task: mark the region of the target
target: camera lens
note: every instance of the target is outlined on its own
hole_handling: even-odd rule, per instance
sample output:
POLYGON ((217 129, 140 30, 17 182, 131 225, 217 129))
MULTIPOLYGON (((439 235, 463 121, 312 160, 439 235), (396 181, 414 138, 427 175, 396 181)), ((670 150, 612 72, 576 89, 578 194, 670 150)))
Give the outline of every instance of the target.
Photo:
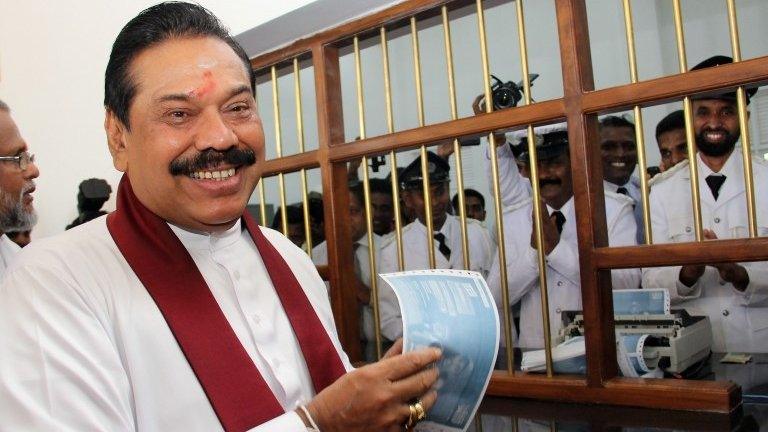
POLYGON ((512 107, 516 105, 514 94, 510 89, 506 88, 499 88, 494 91, 492 96, 495 109, 503 109, 512 107))

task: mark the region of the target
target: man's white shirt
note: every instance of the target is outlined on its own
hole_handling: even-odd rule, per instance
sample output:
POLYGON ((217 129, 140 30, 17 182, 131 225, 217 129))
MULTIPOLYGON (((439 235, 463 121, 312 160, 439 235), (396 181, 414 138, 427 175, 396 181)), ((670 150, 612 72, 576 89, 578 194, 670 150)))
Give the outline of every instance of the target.
MULTIPOLYGON (((0 291, 0 419, 7 430, 204 431, 221 430, 220 424, 206 396, 155 303, 118 250, 107 229, 104 217, 54 237, 38 241, 23 251, 8 272, 0 291)), ((190 254, 239 340, 287 413, 252 430, 306 431, 304 424, 292 410, 314 397, 313 387, 304 358, 263 263, 249 234, 238 224, 218 235, 196 234, 171 226, 190 254)), ((286 261, 310 300, 348 371, 352 368, 338 341, 324 284, 306 254, 278 232, 263 228, 264 234, 286 261)))
POLYGON ((4 276, 6 270, 10 265, 22 248, 19 246, 8 237, 7 234, 2 234, 0 237, 0 282, 4 276))
MULTIPOLYGON (((649 288, 665 288, 669 291, 672 302, 692 314, 710 316, 713 333, 713 351, 718 352, 768 352, 768 262, 740 263, 749 275, 750 283, 745 292, 738 291, 729 283, 722 281, 716 268, 707 265, 703 276, 690 288, 679 282, 680 266, 649 268, 643 269, 643 286, 649 288)), ((705 181, 707 176, 713 174, 710 168, 697 156, 703 229, 713 230, 719 239, 747 238, 748 230, 742 153, 736 148, 727 160, 720 173, 726 176, 716 201, 705 181)), ((655 243, 695 242, 695 238, 690 193, 690 174, 688 162, 684 161, 654 179, 650 196, 653 239, 655 243)), ((754 160, 753 165, 753 175, 755 188, 758 236, 768 236, 768 178, 768 166, 762 161, 754 160)))

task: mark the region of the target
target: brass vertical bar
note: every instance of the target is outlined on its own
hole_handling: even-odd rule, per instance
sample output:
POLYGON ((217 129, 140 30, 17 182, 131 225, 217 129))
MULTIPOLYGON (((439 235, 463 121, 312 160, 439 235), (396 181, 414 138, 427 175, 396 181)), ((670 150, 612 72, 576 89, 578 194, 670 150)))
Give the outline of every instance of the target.
MULTIPOLYGON (((533 204, 534 216, 535 241, 537 246, 537 253, 538 261, 544 342, 546 367, 547 375, 551 377, 553 375, 552 364, 550 317, 548 291, 546 257, 544 252, 543 217, 541 205, 541 194, 538 181, 532 181, 533 204)), ((516 0, 518 35, 522 73, 525 92, 524 96, 526 105, 530 105, 532 101, 527 50, 527 41, 524 16, 523 0, 516 0)), ((533 128, 530 124, 527 129, 530 175, 532 179, 538 179, 537 155, 533 128)))
MULTIPOLYGON (((494 197, 494 208, 497 230, 500 277, 501 289, 504 307, 502 307, 503 314, 507 361, 506 365, 508 374, 514 374, 514 352, 512 344, 512 320, 509 308, 506 304, 509 298, 508 280, 507 276, 505 243, 501 197, 499 182, 499 172, 495 138, 494 134, 490 133, 488 137, 489 147, 489 153, 491 157, 492 185, 494 197)), ((482 0, 476 0, 476 10, 481 48, 481 59, 484 87, 485 106, 486 112, 490 113, 493 108, 490 87, 490 71, 484 15, 482 0)))
MULTIPOLYGON (((305 151, 304 132, 301 91, 300 74, 298 61, 298 57, 294 57, 293 62, 294 86, 296 114, 297 134, 299 152, 302 153, 305 151)), ((311 259, 313 246, 311 233, 308 195, 307 176, 306 169, 302 168, 300 172, 304 223, 306 251, 311 259)))
MULTIPOLYGON (((457 175, 457 191, 461 231, 461 235, 464 270, 470 270, 470 258, 468 245, 467 220, 465 204, 464 183, 463 167, 461 146, 457 138, 453 142, 457 175)), ((453 58, 450 25, 447 6, 443 5, 441 8, 447 69, 449 93, 449 98, 452 120, 458 119, 458 115, 455 86, 455 76, 453 64, 453 58)))
MULTIPOLYGON (((276 156, 278 158, 282 157, 282 143, 280 119, 280 107, 276 65, 271 67, 271 74, 273 94, 273 106, 275 126, 276 156)), ((288 226, 285 189, 285 181, 283 173, 279 173, 278 176, 281 213, 282 232, 286 237, 288 234, 288 226)))
POLYGON ((259 197, 260 201, 259 203, 260 211, 260 215, 261 225, 265 227, 267 226, 266 206, 265 197, 265 189, 264 184, 265 178, 262 177, 259 182, 259 197))
MULTIPOLYGON (((689 168, 691 180, 691 188, 695 237, 696 241, 702 241, 703 237, 703 232, 697 160, 697 151, 692 118, 692 105, 690 96, 686 96, 683 100, 688 151, 689 168)), ((681 9, 680 0, 673 0, 674 21, 675 26, 680 72, 684 73, 688 71, 681 9)))
MULTIPOLYGON (((649 188, 648 179, 646 175, 647 169, 647 163, 643 124, 642 112, 640 106, 635 106, 634 110, 636 143, 640 176, 641 195, 643 214, 643 220, 644 238, 645 244, 652 244, 652 231, 650 215, 649 192, 649 188)), ((632 83, 638 83, 638 72, 631 5, 631 0, 623 0, 626 38, 629 62, 630 78, 632 83)))
MULTIPOLYGON (((426 146, 422 145, 420 148, 421 166, 423 185, 423 196, 424 204, 427 248, 430 268, 434 269, 436 266, 436 261, 433 236, 434 230, 432 215, 431 193, 426 146)), ((425 123, 424 116, 423 98, 421 76, 420 58, 418 34, 416 18, 412 16, 410 22, 415 84, 416 90, 418 122, 419 127, 423 127, 425 123)))
MULTIPOLYGON (((405 270, 404 260, 402 230, 402 221, 400 203, 400 198, 398 178, 396 153, 393 149, 389 155, 391 171, 390 174, 393 199, 393 206, 395 221, 395 232, 397 248, 398 269, 401 271, 405 270)), ((394 133, 393 109, 392 104, 392 93, 390 77, 388 46, 386 29, 382 26, 380 29, 380 42, 382 53, 382 59, 384 83, 387 127, 388 133, 394 133)))
MULTIPOLYGON (((363 155, 362 160, 364 198, 369 266, 370 272, 371 303, 373 310, 374 319, 376 358, 380 359, 382 355, 382 339, 380 329, 379 292, 378 292, 375 250, 376 244, 374 240, 373 225, 373 219, 368 168, 368 157, 363 155)), ((359 128, 360 138, 365 140, 366 136, 364 109, 365 107, 363 93, 362 70, 359 45, 359 37, 355 36, 353 40, 358 112, 359 128)))
POLYGON ((524 85, 524 100, 526 105, 530 105, 532 103, 531 84, 529 77, 529 69, 527 49, 527 39, 525 29, 525 25, 523 5, 523 1, 521 0, 516 1, 516 16, 518 31, 518 38, 520 53, 522 73, 522 81, 524 85))
MULTIPOLYGON (((749 233, 751 238, 757 237, 756 207, 755 198, 754 181, 752 171, 751 139, 749 131, 747 106, 746 99, 746 94, 744 86, 737 87, 737 103, 741 136, 743 165, 745 188, 747 203, 747 209, 749 233)), ((741 55, 738 24, 737 20, 735 0, 727 0, 727 4, 730 34, 733 58, 734 63, 742 60, 741 55)))

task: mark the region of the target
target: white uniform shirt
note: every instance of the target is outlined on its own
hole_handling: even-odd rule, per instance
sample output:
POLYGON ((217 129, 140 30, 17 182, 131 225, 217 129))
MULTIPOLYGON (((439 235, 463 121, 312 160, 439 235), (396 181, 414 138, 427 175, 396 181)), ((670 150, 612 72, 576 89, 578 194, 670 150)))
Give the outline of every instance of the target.
POLYGON ((9 266, 12 261, 16 256, 21 249, 21 247, 14 242, 5 234, 0 234, 0 282, 4 276, 6 270, 9 266))
MULTIPOLYGON (((670 293, 672 302, 687 310, 691 315, 705 315, 710 317, 713 333, 713 351, 718 352, 768 352, 768 262, 763 262, 740 263, 748 272, 750 283, 745 292, 738 291, 729 283, 722 281, 716 268, 708 266, 699 281, 691 287, 687 287, 679 281, 680 266, 643 269, 643 286, 650 288, 666 288, 670 293)), ((728 159, 720 173, 727 177, 721 188, 718 200, 714 198, 704 178, 713 173, 698 157, 698 164, 703 228, 713 230, 719 239, 748 238, 748 230, 742 154, 737 148, 728 159)), ((690 193, 690 172, 686 160, 655 178, 650 197, 652 218, 653 243, 695 242, 695 238, 690 193)), ((755 159, 753 165, 758 233, 761 238, 768 235, 768 168, 763 161, 755 159)))
MULTIPOLYGON (((3 430, 46 431, 212 431, 223 430, 202 388, 153 300, 118 250, 102 217, 52 238, 38 241, 24 249, 12 266, 0 291, 0 422, 3 430)), ((238 338, 286 413, 252 430, 257 431, 306 431, 304 424, 292 410, 311 399, 314 394, 308 370, 288 320, 250 235, 237 224, 225 233, 204 236, 171 227, 191 255, 238 338)), ((285 259, 309 299, 348 370, 352 368, 336 336, 330 305, 322 282, 307 255, 278 232, 263 228, 263 233, 285 259)))
POLYGON ((640 181, 636 176, 631 176, 629 181, 623 185, 618 185, 604 180, 604 190, 607 191, 616 193, 621 186, 627 190, 627 194, 633 201, 633 212, 637 227, 637 244, 644 244, 645 240, 644 235, 644 230, 642 204, 642 194, 640 186, 640 181))
MULTIPOLYGON (((495 252, 495 246, 488 232, 475 219, 467 218, 467 232, 470 262, 470 270, 476 271, 487 277, 495 252)), ((417 219, 403 228, 402 235, 405 270, 421 270, 430 268, 428 252, 426 227, 417 219)), ((433 239, 436 269, 464 269, 461 236, 461 222, 457 216, 447 215, 445 222, 439 231, 445 235, 445 243, 451 251, 449 260, 438 250, 439 243, 433 239)), ((380 278, 379 283, 381 325, 383 336, 393 341, 402 336, 402 322, 400 309, 394 293, 389 285, 380 278)), ((396 240, 394 236, 382 243, 380 273, 399 272, 396 240)))
MULTIPOLYGON (((504 211, 503 222, 508 229, 505 234, 509 299, 507 303, 502 302, 499 260, 497 255, 488 280, 489 285, 499 308, 504 304, 511 305, 521 301, 520 320, 520 339, 517 345, 523 348, 540 348, 544 347, 541 307, 538 261, 538 253, 530 244, 532 225, 532 202, 530 198, 504 211)), ((561 326, 561 311, 582 309, 576 220, 573 197, 560 208, 565 220, 559 243, 546 258, 551 336, 556 336, 561 326)), ((636 229, 630 198, 617 194, 607 193, 605 198, 606 208, 606 219, 610 246, 621 246, 634 245, 636 229)), ((611 271, 614 289, 638 288, 640 280, 640 271, 636 268, 611 271)), ((555 210, 547 206, 550 213, 555 210)))
MULTIPOLYGON (((362 282, 370 289, 371 281, 371 276, 369 254, 368 237, 367 233, 355 242, 356 248, 354 252, 356 261, 360 272, 359 276, 362 282)), ((375 341, 373 311, 371 305, 364 305, 361 310, 361 326, 362 334, 367 341, 375 341)), ((315 265, 328 265, 328 258, 327 243, 324 241, 312 249, 312 259, 315 265)), ((373 233, 376 268, 380 268, 380 249, 381 237, 373 233)))

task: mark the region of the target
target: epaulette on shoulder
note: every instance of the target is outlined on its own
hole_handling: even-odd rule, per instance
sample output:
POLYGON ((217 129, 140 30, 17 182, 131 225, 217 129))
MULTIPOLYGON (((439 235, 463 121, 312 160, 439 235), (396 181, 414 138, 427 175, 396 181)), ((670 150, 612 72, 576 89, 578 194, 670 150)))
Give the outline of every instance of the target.
POLYGON ((531 204, 533 200, 532 197, 527 197, 525 198, 520 200, 508 206, 503 209, 503 213, 509 213, 517 210, 527 205, 531 204))
POLYGON ((687 159, 680 162, 673 167, 653 177, 649 182, 649 187, 657 184, 662 182, 671 177, 681 170, 688 169, 688 161, 687 159))
POLYGON ((627 195, 605 190, 605 196, 608 197, 612 198, 621 203, 625 203, 627 204, 634 205, 635 203, 634 199, 627 195))

